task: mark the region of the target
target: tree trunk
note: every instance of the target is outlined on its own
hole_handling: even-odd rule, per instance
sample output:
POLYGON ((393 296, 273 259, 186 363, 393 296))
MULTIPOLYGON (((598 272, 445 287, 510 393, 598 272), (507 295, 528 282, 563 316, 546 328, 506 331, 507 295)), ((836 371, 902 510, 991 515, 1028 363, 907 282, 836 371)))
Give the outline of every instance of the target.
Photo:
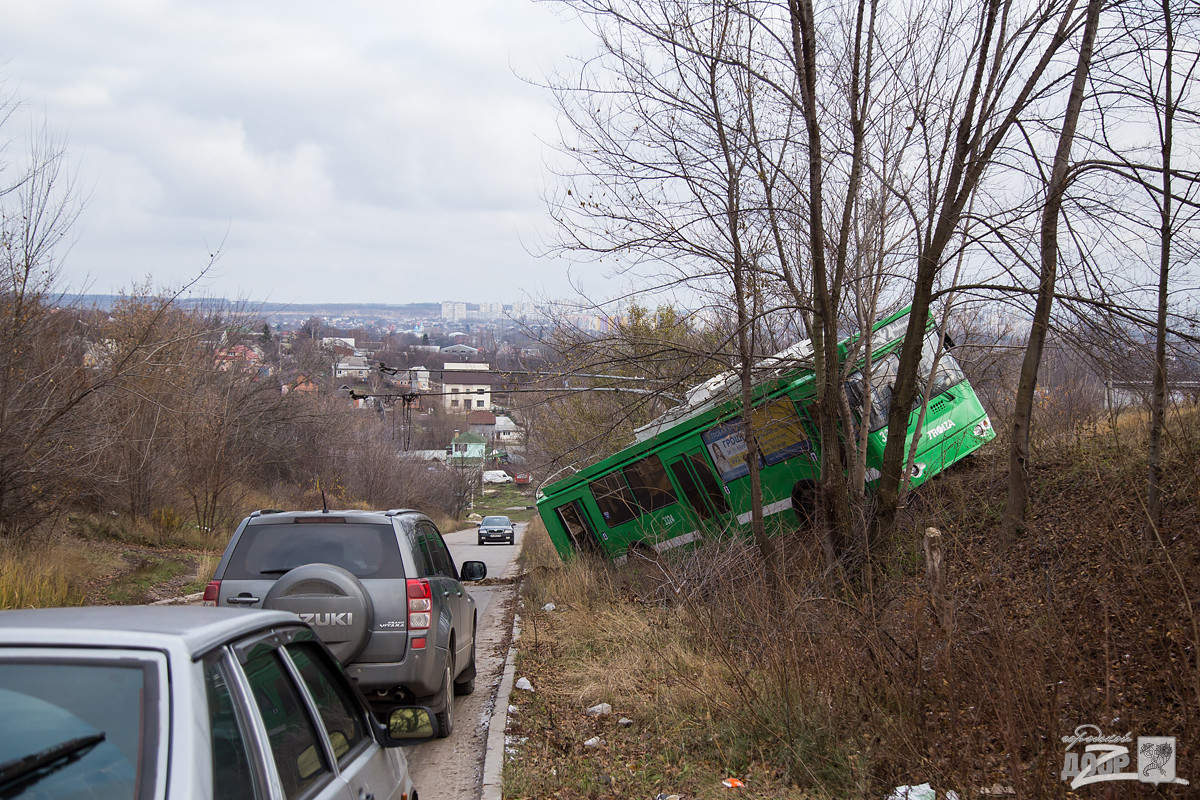
POLYGON ((1159 276, 1154 379, 1149 437, 1147 487, 1148 538, 1152 540, 1161 529, 1163 514, 1161 495, 1161 442, 1165 419, 1167 384, 1167 370, 1166 347, 1169 279, 1173 224, 1172 183, 1171 176, 1175 99, 1173 95, 1174 37, 1169 0, 1163 0, 1162 6, 1166 45, 1165 62, 1163 68, 1165 99, 1161 146, 1161 182, 1159 276))
POLYGON ((1028 343, 1023 361, 1013 415, 1007 502, 1002 532, 1005 541, 1009 543, 1024 526, 1028 494, 1028 474, 1030 425, 1039 369, 1049 326, 1058 267, 1058 221, 1065 192, 1069 182, 1070 155, 1089 73, 1102 0, 1089 0, 1086 21, 1074 76, 1055 155, 1041 222, 1041 270, 1037 300, 1028 343))

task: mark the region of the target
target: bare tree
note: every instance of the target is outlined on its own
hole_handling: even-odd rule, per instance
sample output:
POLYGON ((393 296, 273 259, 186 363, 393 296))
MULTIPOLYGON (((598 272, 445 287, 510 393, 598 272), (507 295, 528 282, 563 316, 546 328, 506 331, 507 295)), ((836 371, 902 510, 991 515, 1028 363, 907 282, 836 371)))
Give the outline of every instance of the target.
MULTIPOLYGON (((33 144, 27 163, 0 173, 5 185, 0 191, 0 534, 17 533, 35 525, 67 495, 78 465, 87 462, 86 452, 72 446, 72 439, 88 421, 74 412, 96 386, 80 371, 84 354, 74 315, 56 311, 59 265, 57 251, 79 212, 70 178, 63 169, 61 146, 45 132, 33 144)), ((0 125, 10 118, 16 103, 10 99, 0 104, 0 125)))
POLYGON ((1029 430, 1038 372, 1050 321, 1051 307, 1054 297, 1059 255, 1058 230, 1064 195, 1068 187, 1072 144, 1082 109, 1102 4, 1101 0, 1089 0, 1078 58, 1046 190, 1046 199, 1042 214, 1040 249, 1041 253, 1040 279, 1036 306, 1020 379, 1014 410, 1010 457, 1007 506, 1004 525, 1004 535, 1009 541, 1023 524, 1026 510, 1028 486, 1026 469, 1029 456, 1029 430))

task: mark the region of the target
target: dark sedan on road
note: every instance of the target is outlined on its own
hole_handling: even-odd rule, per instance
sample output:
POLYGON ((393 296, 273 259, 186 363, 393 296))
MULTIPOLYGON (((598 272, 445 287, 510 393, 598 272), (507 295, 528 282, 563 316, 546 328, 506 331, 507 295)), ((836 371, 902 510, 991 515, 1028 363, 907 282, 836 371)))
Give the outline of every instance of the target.
POLYGON ((478 544, 482 545, 489 542, 497 541, 512 545, 515 540, 515 529, 509 517, 497 515, 484 517, 478 528, 478 544))

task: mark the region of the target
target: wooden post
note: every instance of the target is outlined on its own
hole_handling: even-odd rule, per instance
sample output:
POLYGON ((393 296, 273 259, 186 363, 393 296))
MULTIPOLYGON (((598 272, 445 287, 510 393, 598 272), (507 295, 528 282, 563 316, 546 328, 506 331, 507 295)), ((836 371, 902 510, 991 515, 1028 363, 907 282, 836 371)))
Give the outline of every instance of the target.
POLYGON ((929 587, 931 605, 943 629, 948 632, 952 622, 951 607, 946 591, 946 570, 943 559, 942 535, 936 528, 930 527, 925 530, 923 545, 926 563, 926 574, 929 587))

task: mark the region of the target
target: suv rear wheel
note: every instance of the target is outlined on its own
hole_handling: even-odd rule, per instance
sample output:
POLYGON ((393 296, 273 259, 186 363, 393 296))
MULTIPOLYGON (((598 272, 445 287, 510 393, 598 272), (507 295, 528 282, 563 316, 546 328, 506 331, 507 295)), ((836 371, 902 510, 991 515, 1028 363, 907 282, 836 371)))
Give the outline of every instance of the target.
POLYGON ((472 630, 472 642, 470 659, 467 665, 461 674, 465 678, 453 684, 453 694, 457 696, 465 696, 473 693, 475 686, 476 664, 476 631, 472 630))
MULTIPOLYGON (((453 731, 454 723, 453 702, 454 698, 453 669, 453 657, 449 656, 444 671, 442 690, 435 697, 435 701, 441 700, 442 710, 435 712, 438 725, 438 738, 448 737, 453 731)), ((435 709, 439 703, 435 702, 435 709)))

